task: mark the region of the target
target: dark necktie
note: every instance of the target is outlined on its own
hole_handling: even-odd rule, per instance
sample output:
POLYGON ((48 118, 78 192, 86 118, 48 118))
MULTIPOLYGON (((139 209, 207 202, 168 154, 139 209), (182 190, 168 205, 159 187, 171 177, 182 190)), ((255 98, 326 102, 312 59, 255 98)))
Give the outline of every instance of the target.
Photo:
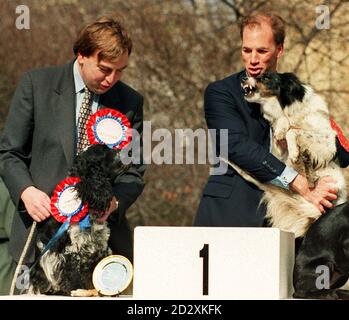
POLYGON ((78 154, 86 148, 89 144, 87 133, 87 128, 86 126, 90 116, 92 112, 91 108, 92 96, 92 92, 86 87, 85 86, 84 92, 84 96, 80 109, 78 123, 78 135, 77 152, 78 154))

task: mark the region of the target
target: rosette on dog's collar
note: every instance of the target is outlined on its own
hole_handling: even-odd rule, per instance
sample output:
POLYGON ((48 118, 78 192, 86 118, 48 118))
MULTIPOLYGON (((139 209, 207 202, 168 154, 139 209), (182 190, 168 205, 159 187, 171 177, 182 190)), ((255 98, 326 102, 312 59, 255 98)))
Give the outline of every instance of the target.
POLYGON ((87 131, 88 137, 90 144, 103 144, 107 145, 110 149, 122 149, 130 143, 132 135, 130 123, 128 119, 125 115, 118 111, 113 109, 108 108, 104 108, 91 115, 91 116, 87 125, 87 131))
POLYGON ((88 210, 88 205, 82 203, 75 188, 78 183, 80 182, 80 178, 74 177, 68 177, 62 181, 57 185, 53 194, 51 198, 51 211, 54 218, 59 222, 64 223, 69 217, 71 222, 79 222, 87 214, 88 210))

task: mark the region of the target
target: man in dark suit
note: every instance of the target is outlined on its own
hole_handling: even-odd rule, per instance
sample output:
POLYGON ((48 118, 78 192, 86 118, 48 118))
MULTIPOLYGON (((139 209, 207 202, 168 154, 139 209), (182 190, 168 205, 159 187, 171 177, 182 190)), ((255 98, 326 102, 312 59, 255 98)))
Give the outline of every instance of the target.
MULTIPOLYGON (((258 105, 247 103, 243 96, 241 85, 242 79, 248 75, 254 77, 266 71, 276 71, 278 62, 284 51, 285 26, 282 18, 274 14, 262 13, 256 13, 244 19, 241 24, 242 54, 245 69, 222 80, 211 83, 206 89, 204 99, 205 117, 209 129, 216 129, 218 134, 220 129, 228 129, 228 158, 233 162, 262 182, 269 182, 284 188, 288 188, 298 193, 318 207, 321 212, 332 206, 331 200, 335 200, 337 190, 331 188, 330 184, 333 180, 328 177, 322 179, 314 188, 310 189, 306 178, 289 168, 270 153, 270 127, 262 116, 258 105)), ((262 196, 262 191, 252 184, 247 182, 233 170, 230 167, 225 175, 211 175, 204 189, 200 204, 193 225, 202 226, 256 227, 264 225, 265 212, 263 206, 258 207, 262 196)), ((338 154, 342 154, 343 149, 337 140, 339 150, 338 154)), ((348 165, 348 159, 343 159, 342 166, 348 165)), ((220 141, 218 135, 216 141, 220 141)), ((286 142, 280 141, 281 145, 286 142)), ((344 152, 345 158, 348 153, 344 152)))
MULTIPOLYGON (((137 92, 120 80, 132 49, 132 42, 123 26, 117 21, 111 18, 101 18, 84 28, 80 33, 74 45, 75 61, 62 66, 45 68, 28 72, 23 76, 13 98, 3 134, 0 141, 0 173, 18 212, 14 217, 10 239, 10 253, 17 263, 22 252, 33 221, 41 223, 51 216, 50 205, 50 197, 56 185, 66 177, 77 153, 77 144, 79 140, 79 114, 86 89, 90 91, 90 104, 92 113, 104 107, 116 109, 127 117, 133 129, 141 135, 143 128, 143 97, 137 92)), ((132 261, 133 255, 133 244, 131 232, 126 216, 126 211, 143 191, 144 185, 143 175, 145 168, 142 164, 134 165, 116 181, 113 187, 114 196, 109 209, 100 219, 108 221, 111 229, 110 244, 113 252, 126 256, 132 261)), ((32 263, 34 259, 34 240, 23 263, 32 263)))

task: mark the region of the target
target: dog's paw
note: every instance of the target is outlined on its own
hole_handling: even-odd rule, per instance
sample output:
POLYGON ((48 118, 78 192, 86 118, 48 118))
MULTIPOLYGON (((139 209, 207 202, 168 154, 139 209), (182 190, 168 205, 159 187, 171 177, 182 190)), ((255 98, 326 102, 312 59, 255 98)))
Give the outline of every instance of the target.
POLYGON ((74 297, 91 297, 98 296, 98 291, 95 289, 78 289, 76 290, 72 290, 71 292, 71 296, 74 297))
POLYGON ((297 164, 299 160, 300 154, 300 149, 298 144, 297 143, 297 132, 294 130, 290 130, 286 132, 286 138, 288 153, 288 159, 291 163, 292 164, 297 164))
POLYGON ((291 149, 290 151, 289 149, 289 153, 288 160, 294 165, 296 165, 299 161, 299 150, 297 149, 291 149))
POLYGON ((290 128, 290 125, 288 119, 285 117, 280 117, 273 126, 274 136, 277 140, 282 140, 286 138, 286 134, 290 128))
POLYGON ((279 141, 284 140, 286 138, 286 134, 288 130, 288 128, 280 127, 282 128, 280 128, 276 130, 275 129, 274 135, 275 139, 279 141))

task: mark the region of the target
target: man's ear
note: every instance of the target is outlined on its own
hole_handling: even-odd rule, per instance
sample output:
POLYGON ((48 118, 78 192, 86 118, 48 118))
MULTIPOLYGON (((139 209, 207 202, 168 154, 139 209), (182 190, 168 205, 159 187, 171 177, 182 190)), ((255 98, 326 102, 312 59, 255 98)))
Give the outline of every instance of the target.
POLYGON ((81 53, 77 53, 77 61, 80 65, 84 63, 84 57, 85 56, 81 55, 81 53))
POLYGON ((284 51, 284 47, 281 43, 281 45, 278 45, 277 48, 277 59, 279 60, 282 55, 283 55, 284 51))

